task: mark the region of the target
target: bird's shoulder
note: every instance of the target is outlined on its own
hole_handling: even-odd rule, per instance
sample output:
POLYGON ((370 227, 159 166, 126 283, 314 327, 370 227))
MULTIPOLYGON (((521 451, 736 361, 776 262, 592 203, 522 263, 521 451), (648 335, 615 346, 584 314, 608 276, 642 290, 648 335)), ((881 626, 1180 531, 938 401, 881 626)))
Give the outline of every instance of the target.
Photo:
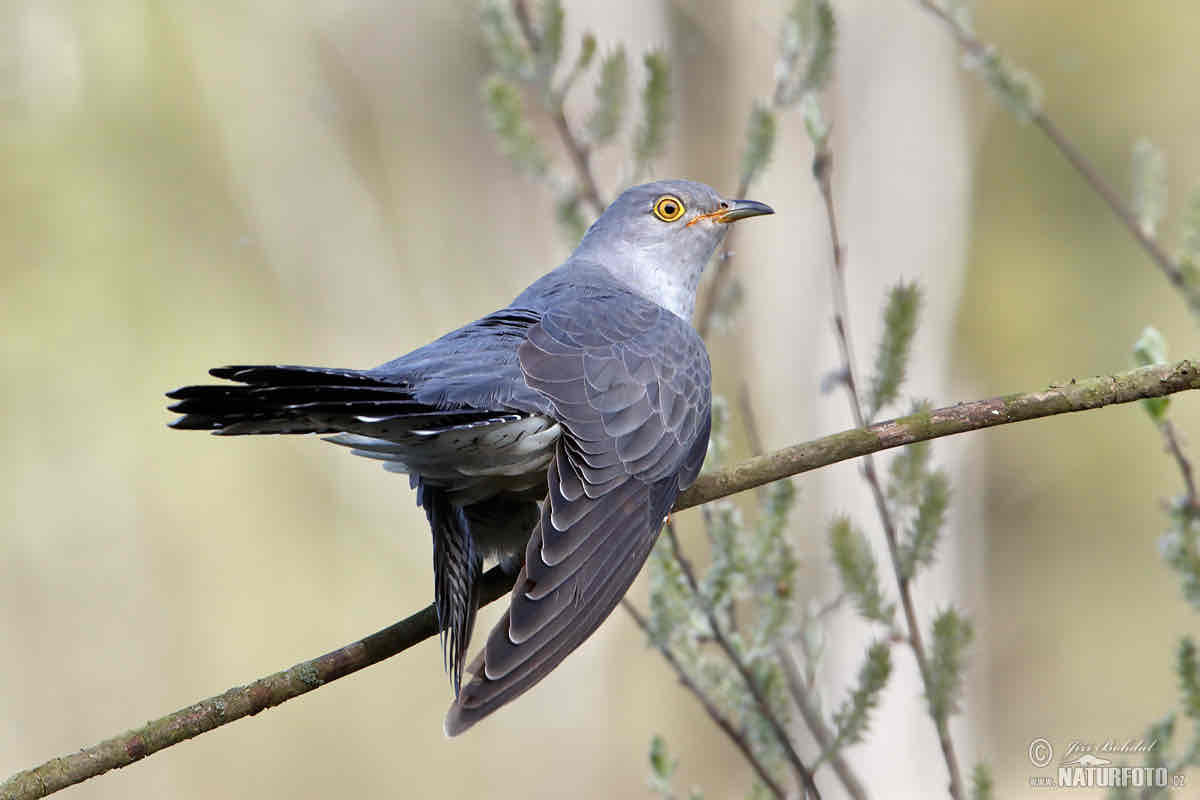
POLYGON ((650 482, 677 473, 685 487, 697 474, 708 435, 711 406, 711 367, 703 341, 689 323, 645 298, 618 286, 612 295, 602 291, 588 298, 562 303, 545 312, 517 351, 525 382, 550 401, 549 415, 560 422, 569 439, 589 455, 590 466, 580 464, 584 473, 600 483, 635 475, 650 482))

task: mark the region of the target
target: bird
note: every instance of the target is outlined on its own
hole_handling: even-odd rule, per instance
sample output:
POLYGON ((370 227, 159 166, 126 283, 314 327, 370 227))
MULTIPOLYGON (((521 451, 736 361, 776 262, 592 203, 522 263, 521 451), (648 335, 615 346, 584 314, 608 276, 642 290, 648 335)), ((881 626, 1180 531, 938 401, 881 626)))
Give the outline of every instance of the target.
POLYGON ((380 366, 364 370, 288 365, 233 365, 208 370, 222 384, 185 386, 168 393, 176 429, 209 430, 218 435, 315 434, 407 476, 432 533, 434 596, 444 661, 455 694, 443 725, 448 736, 456 736, 534 686, 595 631, 621 601, 647 557, 679 493, 698 478, 711 431, 711 368, 705 344, 691 323, 701 274, 734 221, 775 213, 762 202, 725 198, 704 183, 667 179, 628 188, 603 210, 566 261, 531 284, 508 305, 380 366), (465 663, 478 605, 484 559, 496 559, 515 580, 508 607, 469 666, 465 663))

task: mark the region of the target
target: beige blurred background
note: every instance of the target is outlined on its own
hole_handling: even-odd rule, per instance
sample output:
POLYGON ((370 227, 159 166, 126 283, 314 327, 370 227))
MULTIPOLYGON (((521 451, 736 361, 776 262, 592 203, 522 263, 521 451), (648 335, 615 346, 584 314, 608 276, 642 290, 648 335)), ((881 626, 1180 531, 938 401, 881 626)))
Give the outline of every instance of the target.
MULTIPOLYGON (((429 534, 404 480, 308 439, 224 439, 167 431, 162 391, 200 379, 210 365, 246 361, 372 366, 502 304, 567 253, 547 190, 512 173, 486 129, 479 88, 488 69, 473 3, 353 2, 280 3, 10 0, 0 8, 0 311, 4 373, 0 395, 0 777, 361 637, 429 602, 429 534)), ((1126 233, 1035 129, 1018 125, 963 71, 944 30, 912 3, 839 2, 843 38, 829 98, 861 364, 868 364, 883 290, 899 277, 921 277, 929 306, 909 389, 940 404, 1124 369, 1141 326, 1157 324, 1179 357, 1194 353, 1194 322, 1126 233)), ((1179 482, 1141 410, 1128 406, 995 430, 936 445, 957 484, 951 543, 920 594, 926 614, 952 600, 972 611, 978 627, 967 715, 956 722, 965 767, 978 757, 994 765, 1000 797, 1046 796, 1029 788, 1028 742, 1136 737, 1176 701, 1170 654, 1177 636, 1200 628, 1157 555, 1161 501, 1179 482)), ((70 797, 645 796, 647 741, 662 732, 680 760, 679 780, 717 798, 743 794, 749 772, 621 612, 529 696, 459 741, 444 740, 440 721, 451 695, 434 642, 305 696, 69 790, 70 797)), ((1123 192, 1133 140, 1146 134, 1170 154, 1171 233, 1184 195, 1200 180, 1199 15, 1192 4, 1012 0, 979 5, 979 30, 1043 81, 1048 111, 1123 192)), ((780 212, 745 229, 736 249, 748 296, 743 324, 712 341, 718 386, 730 394, 747 377, 769 447, 847 427, 844 398, 816 390, 833 363, 824 226, 807 168, 812 154, 796 117, 781 124, 778 158, 752 194, 780 212)), ((749 101, 768 92, 781 3, 566 3, 571 43, 586 26, 606 45, 670 48, 676 81, 671 149, 655 176, 689 176, 731 191, 749 101)), ((894 686, 871 744, 849 755, 877 797, 925 796, 945 785, 931 730, 913 688, 894 686)), ((794 528, 806 555, 804 590, 829 592, 823 527, 837 510, 874 522, 850 465, 804 478, 794 528)), ((826 680, 835 693, 851 678, 862 632, 838 620, 826 680)), ((1172 408, 1184 431, 1200 440, 1200 399, 1181 396, 1172 408)), ((599 159, 602 186, 612 196, 621 160, 599 159)))

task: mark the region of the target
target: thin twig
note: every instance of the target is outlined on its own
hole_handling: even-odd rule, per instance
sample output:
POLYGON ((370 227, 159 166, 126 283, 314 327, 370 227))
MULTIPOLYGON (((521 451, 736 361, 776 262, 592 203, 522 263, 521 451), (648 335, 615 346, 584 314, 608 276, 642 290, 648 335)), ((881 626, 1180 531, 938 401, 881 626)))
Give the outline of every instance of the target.
MULTIPOLYGON (((573 131, 565 115, 563 94, 548 86, 542 86, 548 112, 572 163, 580 188, 581 195, 598 217, 606 208, 590 165, 590 149, 573 131)), ((525 0, 513 0, 513 11, 526 42, 531 52, 536 55, 540 50, 542 43, 534 25, 525 0)))
POLYGON ((729 640, 712 607, 704 599, 690 562, 683 553, 672 523, 668 522, 664 527, 664 534, 692 592, 707 618, 715 641, 738 672, 754 699, 760 713, 767 721, 775 735, 803 790, 815 800, 820 800, 820 794, 813 779, 812 773, 800 758, 786 730, 775 714, 760 686, 741 656, 729 640))
MULTIPOLYGON (((748 384, 744 379, 740 383, 738 395, 741 419, 747 438, 748 448, 751 456, 763 455, 764 447, 748 384)), ((765 501, 768 495, 765 487, 759 487, 757 491, 757 497, 760 502, 765 501)))
POLYGON ((744 379, 740 384, 738 396, 740 409, 751 455, 761 455, 764 451, 764 446, 754 409, 748 385, 744 379))
POLYGON ((1174 425, 1169 419, 1164 419, 1160 426, 1167 450, 1176 462, 1184 482, 1186 495, 1185 500, 1190 513, 1194 515, 1200 512, 1200 497, 1197 492, 1192 463, 1185 453, 1174 425))
POLYGON ((757 757, 742 731, 738 730, 716 707, 705 693, 696 684, 676 658, 670 647, 665 644, 656 642, 651 633, 648 622, 628 599, 622 599, 621 604, 634 621, 675 672, 681 684, 696 697, 715 724, 722 730, 749 762, 760 780, 771 792, 774 797, 784 800, 786 793, 757 757))
POLYGON ((789 648, 780 646, 777 651, 789 691, 811 734, 823 753, 829 753, 828 759, 833 770, 845 788, 847 795, 856 800, 867 800, 868 793, 845 759, 840 750, 830 750, 836 738, 825 722, 820 711, 813 702, 810 690, 806 686, 789 648))
MULTIPOLYGON (((813 169, 825 205, 831 238, 835 308, 835 327, 842 356, 846 387, 856 423, 862 428, 867 424, 856 377, 854 353, 851 342, 842 245, 839 236, 831 183, 832 157, 826 138, 819 143, 813 169)), ((872 457, 868 455, 863 457, 863 474, 870 488, 884 532, 906 622, 910 647, 916 659, 926 693, 932 696, 932 675, 910 588, 910 579, 903 571, 896 525, 872 457)), ((961 772, 946 718, 932 715, 949 777, 949 793, 954 800, 963 800, 964 794, 961 772)))
POLYGON ((536 54, 540 48, 541 43, 540 38, 533 24, 531 15, 525 0, 513 0, 513 10, 526 41, 532 52, 536 54))
MULTIPOLYGON (((1057 126, 1044 111, 1035 108, 1029 117, 1066 159, 1102 198, 1173 285, 1181 291, 1194 305, 1200 300, 1186 281, 1180 268, 1156 240, 1145 231, 1134 212, 1078 148, 1057 126)), ((962 48, 974 57, 982 59, 991 54, 992 46, 982 41, 965 28, 934 0, 916 0, 920 5, 947 25, 962 48)))
MULTIPOLYGON (((1185 360, 1172 364, 1143 367, 1115 375, 1076 380, 1039 391, 958 404, 839 433, 745 460, 715 474, 703 475, 679 497, 673 510, 680 511, 791 476, 871 453, 931 439, 1064 413, 1089 410, 1200 388, 1200 361, 1185 360)), ((436 614, 432 604, 384 630, 325 655, 190 706, 108 740, 16 774, 0 785, 0 800, 24 800, 41 797, 138 760, 177 743, 285 701, 395 655, 437 634, 436 614)), ((513 579, 495 567, 484 575, 481 604, 508 594, 513 579)))

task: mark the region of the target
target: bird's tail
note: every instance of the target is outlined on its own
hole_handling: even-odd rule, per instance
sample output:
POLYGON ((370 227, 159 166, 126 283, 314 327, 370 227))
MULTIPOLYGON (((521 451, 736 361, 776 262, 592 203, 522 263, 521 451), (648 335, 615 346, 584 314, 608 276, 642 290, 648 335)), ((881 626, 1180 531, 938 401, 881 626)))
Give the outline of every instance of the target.
POLYGON ((410 424, 419 419, 435 425, 461 412, 434 409, 413 399, 410 386, 403 381, 385 380, 364 371, 301 366, 228 366, 210 369, 211 376, 235 382, 231 384, 186 386, 166 394, 177 402, 168 409, 183 415, 170 424, 173 428, 209 430, 222 435, 326 433, 351 430, 364 424, 377 425, 390 419, 405 419, 410 424))

